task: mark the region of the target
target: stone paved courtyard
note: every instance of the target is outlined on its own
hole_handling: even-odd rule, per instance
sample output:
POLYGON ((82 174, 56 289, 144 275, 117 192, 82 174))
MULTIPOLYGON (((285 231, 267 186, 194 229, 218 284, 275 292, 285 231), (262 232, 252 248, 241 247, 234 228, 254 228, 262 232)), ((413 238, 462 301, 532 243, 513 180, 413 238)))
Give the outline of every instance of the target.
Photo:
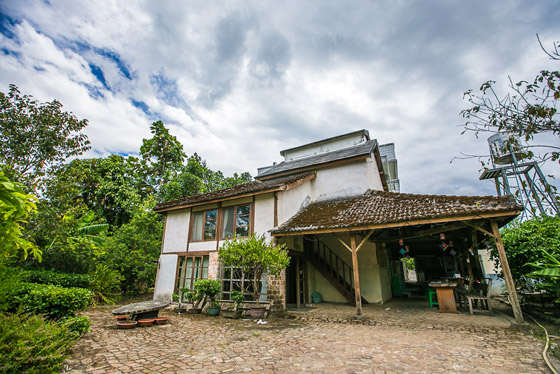
POLYGON ((543 342, 529 334, 510 329, 511 318, 498 310, 494 315, 440 314, 435 308, 429 309, 424 302, 410 303, 396 301, 381 305, 369 305, 364 308, 365 321, 353 322, 351 317, 354 309, 348 306, 328 304, 301 312, 290 313, 289 318, 270 319, 266 325, 260 325, 251 320, 230 320, 202 315, 178 315, 166 309, 159 314, 170 318, 168 325, 121 330, 115 328, 115 319, 110 312, 115 306, 94 308, 85 313, 92 320, 92 332, 80 340, 74 347, 71 358, 67 360, 66 371, 73 373, 232 373, 256 372, 261 373, 450 373, 549 373, 541 356, 543 342))

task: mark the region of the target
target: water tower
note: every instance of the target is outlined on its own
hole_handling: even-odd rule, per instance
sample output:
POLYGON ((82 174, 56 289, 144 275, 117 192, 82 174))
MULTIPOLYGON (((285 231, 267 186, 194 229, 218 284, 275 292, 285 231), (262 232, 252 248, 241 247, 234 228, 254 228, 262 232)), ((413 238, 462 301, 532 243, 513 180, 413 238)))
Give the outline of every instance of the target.
POLYGON ((521 148, 519 139, 514 135, 506 133, 498 133, 488 138, 492 165, 492 169, 486 169, 479 178, 481 180, 494 179, 498 196, 513 195, 521 205, 525 208, 520 217, 522 221, 542 214, 551 215, 559 215, 560 211, 555 195, 536 161, 521 161, 521 148))

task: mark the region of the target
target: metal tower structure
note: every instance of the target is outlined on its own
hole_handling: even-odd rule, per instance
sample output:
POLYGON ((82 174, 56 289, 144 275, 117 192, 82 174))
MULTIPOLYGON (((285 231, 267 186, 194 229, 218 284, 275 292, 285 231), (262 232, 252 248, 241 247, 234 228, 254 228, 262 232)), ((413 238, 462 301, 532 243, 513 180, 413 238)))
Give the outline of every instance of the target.
POLYGON ((558 201, 552 188, 548 183, 537 162, 533 161, 520 161, 521 153, 519 149, 514 149, 512 143, 519 144, 518 142, 507 142, 511 135, 498 133, 488 138, 492 165, 492 169, 486 169, 479 178, 481 180, 494 179, 495 184, 498 196, 509 195, 513 195, 520 204, 524 207, 524 211, 520 214, 520 219, 524 220, 544 214, 549 215, 560 215, 560 211, 558 201))

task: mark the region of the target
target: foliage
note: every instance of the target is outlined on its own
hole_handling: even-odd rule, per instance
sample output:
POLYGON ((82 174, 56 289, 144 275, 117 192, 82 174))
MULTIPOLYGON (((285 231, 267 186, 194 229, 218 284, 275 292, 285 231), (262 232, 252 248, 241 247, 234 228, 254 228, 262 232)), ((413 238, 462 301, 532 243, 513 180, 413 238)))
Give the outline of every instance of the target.
POLYGON ((216 302, 216 297, 221 291, 221 281, 214 279, 197 279, 194 284, 194 288, 201 296, 206 297, 210 304, 210 305, 214 306, 216 302))
POLYGON ((69 317, 62 318, 59 322, 61 325, 70 331, 75 332, 80 335, 83 335, 90 332, 91 322, 87 316, 75 316, 69 317))
POLYGON ((36 314, 42 314, 51 319, 58 319, 73 316, 75 312, 83 310, 88 306, 92 299, 92 295, 91 291, 81 288, 68 288, 52 285, 45 285, 29 283, 22 283, 19 289, 14 292, 15 296, 12 302, 12 310, 22 307, 28 312, 36 314))
POLYGON ((234 301, 234 309, 237 310, 237 309, 245 300, 245 295, 241 292, 236 290, 232 290, 230 294, 230 299, 234 301))
POLYGON ((415 270, 415 262, 414 258, 403 258, 403 261, 405 262, 407 270, 415 270))
POLYGON ((0 283, 0 312, 6 311, 10 309, 15 309, 15 297, 21 289, 22 280, 23 276, 22 275, 23 272, 18 268, 9 266, 4 262, 0 262, 0 279, 2 280, 0 283))
POLYGON ((106 243, 108 251, 99 259, 112 269, 117 271, 122 275, 120 287, 123 292, 140 292, 154 285, 157 266, 156 262, 160 254, 163 226, 162 217, 152 211, 155 203, 152 198, 145 201, 140 208, 136 210, 130 222, 117 229, 106 243))
POLYGON ((32 283, 56 285, 66 287, 91 288, 92 278, 89 274, 74 274, 62 273, 51 270, 38 269, 26 271, 22 275, 24 281, 32 283))
POLYGON ((41 252, 37 246, 22 237, 22 229, 28 217, 37 211, 35 203, 36 199, 33 195, 26 194, 20 184, 12 182, 0 170, 0 244, 0 259, 6 256, 19 254, 22 258, 26 258, 29 253, 34 257, 41 259, 41 252))
POLYGON ((289 257, 284 245, 275 246, 271 243, 267 243, 264 236, 254 235, 246 239, 237 238, 226 241, 219 250, 219 257, 223 265, 241 269, 244 279, 250 280, 253 286, 249 289, 244 282, 242 292, 251 294, 256 302, 259 303, 260 297, 260 289, 259 284, 264 273, 270 276, 278 276, 289 264, 289 257))
MULTIPOLYGON (((525 286, 524 276, 534 270, 531 264, 535 264, 544 260, 542 250, 546 251, 557 259, 560 255, 560 217, 555 217, 543 216, 541 217, 526 221, 521 223, 517 222, 502 230, 501 235, 506 252, 513 279, 521 287, 525 286)), ((497 267, 499 263, 499 257, 496 249, 494 248, 491 253, 491 256, 495 261, 497 267)))
POLYGON ((535 269, 526 276, 539 280, 537 287, 544 290, 555 297, 555 303, 560 304, 560 261, 545 250, 541 248, 542 255, 542 259, 534 263, 528 264, 535 269))
POLYGON ((8 94, 0 93, 0 163, 8 165, 13 172, 12 176, 34 191, 38 182, 43 178, 50 167, 64 162, 68 157, 75 157, 90 149, 89 142, 86 135, 79 133, 87 124, 87 120, 78 120, 72 113, 62 112, 62 104, 56 100, 45 103, 38 103, 28 95, 22 95, 16 85, 10 85, 8 94))
MULTIPOLYGON (((527 141, 532 140, 535 135, 543 133, 560 136, 560 124, 557 109, 557 105, 560 98, 560 71, 540 71, 532 83, 521 81, 514 84, 510 77, 509 87, 511 92, 501 99, 495 88, 495 81, 488 81, 480 86, 480 94, 476 94, 471 90, 467 91, 464 95, 472 107, 461 112, 462 116, 467 119, 464 132, 472 130, 477 136, 479 132, 506 133, 516 136, 527 141)), ((515 136, 510 136, 505 145, 507 147, 511 146, 522 151, 522 158, 531 159, 536 155, 528 148, 522 148, 515 136)), ((560 161, 559 149, 550 138, 551 142, 547 145, 540 146, 550 151, 543 156, 544 160, 550 159, 560 161)), ((541 46, 546 54, 554 61, 560 61, 560 54, 558 50, 558 43, 554 43, 553 52, 549 53, 541 46)))
POLYGON ((69 354, 70 348, 79 335, 69 330, 66 326, 49 321, 39 316, 20 314, 10 314, 0 313, 0 372, 17 374, 21 373, 38 374, 60 372, 62 365, 69 354))
POLYGON ((115 299, 115 295, 120 289, 120 282, 122 277, 118 271, 109 268, 106 264, 97 264, 95 271, 91 274, 91 291, 92 289, 95 304, 102 302, 109 304, 114 304, 115 299))

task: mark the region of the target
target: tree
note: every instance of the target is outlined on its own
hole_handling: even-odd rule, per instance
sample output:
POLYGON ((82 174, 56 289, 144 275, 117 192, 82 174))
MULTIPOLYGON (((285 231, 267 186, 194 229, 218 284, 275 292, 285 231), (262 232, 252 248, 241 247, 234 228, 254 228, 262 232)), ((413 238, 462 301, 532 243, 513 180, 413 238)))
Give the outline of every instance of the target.
POLYGON ((239 286, 241 290, 244 294, 250 294, 258 305, 260 298, 260 283, 264 273, 268 276, 279 276, 281 272, 288 266, 290 260, 284 244, 275 247, 273 243, 267 243, 264 236, 254 235, 248 238, 236 238, 225 242, 219 250, 219 258, 225 267, 231 267, 241 269, 243 280, 239 286))
POLYGON ((156 121, 149 127, 153 136, 151 139, 144 139, 140 151, 142 157, 145 162, 150 162, 150 166, 147 170, 147 175, 151 182, 150 184, 157 189, 160 185, 168 182, 172 177, 176 175, 178 170, 181 168, 186 157, 182 145, 175 136, 172 136, 161 121, 156 121))
MULTIPOLYGON (((500 98, 495 88, 495 81, 486 81, 480 88, 480 93, 476 94, 471 90, 466 91, 464 96, 473 107, 462 111, 462 116, 467 119, 463 132, 472 131, 478 136, 479 132, 504 133, 510 135, 504 147, 513 146, 514 149, 521 149, 521 159, 531 159, 538 156, 531 149, 540 148, 545 150, 544 154, 538 157, 542 161, 551 160, 560 162, 560 148, 551 144, 535 145, 524 147, 520 144, 517 138, 527 141, 533 140, 534 135, 548 133, 560 137, 560 120, 557 110, 558 101, 560 97, 560 71, 540 71, 532 83, 521 81, 514 84, 510 77, 509 87, 511 92, 502 98, 500 98)), ((552 52, 548 52, 543 46, 537 34, 538 40, 544 52, 554 61, 560 61, 559 41, 554 43, 552 52)))
POLYGON ((56 100, 45 103, 37 103, 28 95, 22 95, 16 85, 11 85, 8 94, 0 93, 0 163, 9 166, 6 170, 8 177, 23 183, 32 190, 36 189, 37 185, 45 175, 49 168, 63 162, 69 157, 77 156, 90 149, 89 142, 86 135, 79 133, 87 124, 87 120, 78 120, 72 113, 62 112, 62 104, 56 100))
MULTIPOLYGON (((544 250, 556 258, 560 258, 560 217, 556 216, 544 216, 526 221, 521 223, 517 222, 510 226, 502 230, 501 234, 504 246, 507 253, 509 266, 515 283, 522 287, 525 287, 525 276, 535 270, 533 264, 545 262, 545 256, 541 250, 544 250)), ((499 258, 496 248, 491 251, 491 255, 497 266, 499 263, 499 258)))
POLYGON ((11 182, 0 170, 0 258, 11 255, 20 254, 25 259, 30 252, 34 257, 41 259, 41 251, 32 243, 22 237, 22 226, 26 221, 30 215, 36 212, 36 198, 32 195, 26 194, 20 184, 11 182))

